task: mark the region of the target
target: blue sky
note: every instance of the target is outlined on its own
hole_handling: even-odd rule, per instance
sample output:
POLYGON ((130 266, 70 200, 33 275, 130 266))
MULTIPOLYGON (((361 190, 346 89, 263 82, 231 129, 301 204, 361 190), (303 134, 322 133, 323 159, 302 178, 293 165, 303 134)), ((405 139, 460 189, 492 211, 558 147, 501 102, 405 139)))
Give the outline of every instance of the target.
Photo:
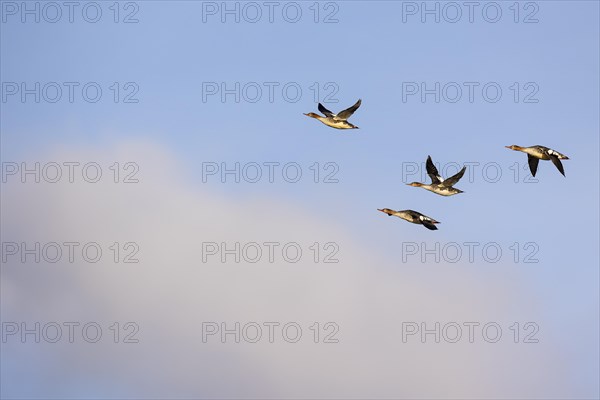
MULTIPOLYGON (((273 24, 264 17, 256 23, 220 21, 219 15, 202 17, 203 3, 190 1, 138 1, 137 24, 113 23, 110 3, 102 2, 103 16, 99 23, 86 23, 76 11, 74 23, 21 23, 16 15, 5 15, 1 27, 1 81, 8 82, 98 82, 104 92, 99 103, 86 103, 76 90, 75 102, 21 102, 16 95, 1 103, 2 161, 42 160, 65 149, 82 148, 101 152, 117 143, 150 143, 171 156, 179 167, 177 175, 189 190, 212 193, 225 199, 233 210, 241 210, 266 198, 292 213, 305 214, 343 231, 367 253, 388 261, 391 269, 408 270, 436 281, 441 270, 461 270, 513 280, 526 287, 549 336, 565 349, 582 397, 598 396, 598 374, 599 108, 599 5, 593 1, 536 1, 538 23, 522 23, 524 16, 535 9, 520 2, 519 24, 513 21, 513 2, 498 2, 503 13, 498 23, 487 23, 477 8, 471 24, 465 14, 458 23, 420 21, 419 15, 402 17, 408 2, 378 1, 336 2, 338 23, 313 23, 313 2, 299 2, 303 15, 298 23, 287 23, 277 8, 273 24), (538 243, 540 263, 475 266, 402 264, 399 260, 399 242, 500 242, 505 249, 512 243, 538 243), (429 154, 436 163, 498 163, 503 175, 497 184, 483 180, 480 167, 471 182, 464 178, 457 186, 466 193, 446 199, 404 184, 402 177, 403 163, 423 163, 429 154), (202 163, 295 162, 301 165, 306 178, 293 185, 277 178, 275 183, 222 183, 215 179, 202 183, 202 163), (536 184, 513 183, 511 165, 525 166, 526 155, 505 149, 504 145, 546 145, 568 155, 564 179, 550 162, 540 162, 536 184), (317 110, 311 87, 317 81, 323 101, 328 81, 340 89, 326 106, 336 112, 362 98, 363 104, 350 120, 361 129, 337 132, 301 114, 317 110), (458 103, 411 96, 403 103, 402 82, 436 84, 478 82, 473 103, 467 101, 466 90, 458 103), (202 82, 259 83, 265 90, 256 103, 211 96, 203 103, 202 82), (383 216, 376 208, 416 209, 442 222, 437 233, 383 216), (336 162, 338 183, 312 183, 308 166, 336 162), (112 102, 111 84, 133 82, 138 86, 137 103, 112 102), (502 97, 496 104, 484 100, 480 88, 491 81, 502 88, 502 97), (280 88, 293 81, 304 90, 297 103, 284 100, 280 88), (528 82, 538 88, 536 104, 523 102, 528 82), (269 103, 263 82, 278 82, 274 101, 269 103), (515 81, 521 89, 518 103, 513 100, 515 81)), ((13 385, 9 393, 16 398, 25 393, 13 385)), ((320 18, 334 10, 321 3, 320 18)), ((293 235, 294 224, 278 234, 293 235)), ((9 360, 1 368, 9 373, 13 367, 9 360)))

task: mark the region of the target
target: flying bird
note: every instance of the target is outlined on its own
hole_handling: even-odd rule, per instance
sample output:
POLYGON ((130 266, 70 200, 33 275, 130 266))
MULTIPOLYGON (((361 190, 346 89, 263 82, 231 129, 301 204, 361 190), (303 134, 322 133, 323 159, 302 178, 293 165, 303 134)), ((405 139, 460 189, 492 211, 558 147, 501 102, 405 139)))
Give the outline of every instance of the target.
POLYGON ((315 113, 310 112, 303 114, 316 119, 320 121, 324 124, 330 127, 338 129, 358 129, 358 127, 347 121, 352 115, 361 105, 361 99, 359 99, 354 105, 336 114, 327 109, 320 103, 318 105, 318 110, 325 115, 324 117, 315 113))
POLYGON ((527 147, 522 147, 517 145, 505 146, 505 147, 516 151, 520 151, 526 153, 528 156, 528 162, 532 176, 536 175, 539 160, 551 160, 552 162, 563 176, 565 176, 563 165, 560 160, 568 160, 568 157, 554 150, 547 147, 538 145, 527 147))
POLYGON ((415 224, 421 224, 430 230, 435 230, 439 229, 434 225, 440 223, 440 222, 433 219, 418 212, 411 210, 407 210, 395 211, 391 209, 385 208, 383 209, 378 209, 378 211, 385 213, 389 216, 395 216, 415 224))
POLYGON ((431 184, 426 184, 418 182, 413 182, 407 185, 415 187, 420 187, 442 196, 450 196, 464 192, 453 187, 462 177, 464 174, 466 169, 466 165, 456 174, 444 180, 440 175, 430 156, 428 156, 426 163, 426 170, 431 180, 431 184))

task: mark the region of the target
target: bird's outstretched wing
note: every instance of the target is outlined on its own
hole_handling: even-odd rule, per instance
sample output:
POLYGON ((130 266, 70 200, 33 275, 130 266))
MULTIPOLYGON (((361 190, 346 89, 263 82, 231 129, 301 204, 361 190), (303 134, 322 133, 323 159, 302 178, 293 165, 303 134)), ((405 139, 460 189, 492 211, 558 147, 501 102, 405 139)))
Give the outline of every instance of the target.
POLYGON ((449 187, 451 187, 457 183, 463 176, 466 170, 466 166, 462 166, 464 167, 456 174, 450 177, 443 181, 443 185, 449 187))
POLYGON ((528 162, 532 176, 535 177, 537 170, 539 162, 539 159, 528 154, 528 162))
POLYGON ((560 160, 557 155, 553 154, 549 154, 550 159, 563 176, 565 176, 564 169, 562 164, 560 160))
POLYGON ((427 220, 423 220, 422 223, 427 229, 432 230, 438 230, 438 229, 434 224, 427 220))
POLYGON ((426 163, 426 169, 428 174, 432 181, 432 184, 438 184, 444 181, 442 177, 440 176, 438 171, 434 164, 433 164, 432 160, 430 156, 428 156, 426 163))
POLYGON ((361 103, 361 99, 359 99, 354 105, 340 112, 336 115, 337 118, 341 120, 346 120, 360 107, 361 103))
POLYGON ((327 117, 333 117, 334 115, 331 111, 327 109, 320 103, 318 105, 318 110, 322 113, 327 117))

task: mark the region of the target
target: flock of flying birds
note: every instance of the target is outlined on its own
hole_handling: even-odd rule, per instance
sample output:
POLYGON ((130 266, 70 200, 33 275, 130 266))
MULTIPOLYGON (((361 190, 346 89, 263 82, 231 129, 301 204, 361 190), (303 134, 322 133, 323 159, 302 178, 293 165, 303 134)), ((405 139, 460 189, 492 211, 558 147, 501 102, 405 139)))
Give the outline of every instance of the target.
MULTIPOLYGON (((430 184, 414 182, 407 185, 422 188, 442 196, 451 196, 464 192, 454 187, 464 174, 466 169, 465 165, 457 174, 445 179, 441 177, 430 156, 428 156, 426 163, 426 170, 431 180, 430 184)), ((569 158, 563 154, 557 151, 544 146, 537 145, 528 147, 523 147, 514 145, 504 147, 517 151, 521 151, 527 154, 531 174, 535 177, 537 171, 539 160, 550 160, 556 167, 563 176, 565 176, 563 165, 560 160, 568 160, 569 158)), ((311 112, 304 115, 318 120, 327 126, 338 129, 358 129, 358 127, 347 121, 361 105, 360 98, 354 105, 336 114, 327 109, 319 102, 318 109, 324 116, 311 112)), ((419 212, 412 210, 403 210, 397 211, 387 208, 377 209, 389 216, 395 216, 415 224, 420 224, 431 230, 437 230, 436 224, 440 222, 419 212)))

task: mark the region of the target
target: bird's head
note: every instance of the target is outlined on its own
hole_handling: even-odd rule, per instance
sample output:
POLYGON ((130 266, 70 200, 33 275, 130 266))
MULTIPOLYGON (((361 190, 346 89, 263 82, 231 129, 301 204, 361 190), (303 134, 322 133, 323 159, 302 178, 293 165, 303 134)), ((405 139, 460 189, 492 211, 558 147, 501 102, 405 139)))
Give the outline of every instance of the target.
POLYGON ((304 113, 304 115, 312 118, 317 118, 321 117, 319 115, 312 112, 308 112, 310 113, 304 113))
POLYGON ((513 150, 518 150, 516 151, 523 149, 520 146, 516 145, 511 145, 509 146, 504 146, 507 148, 513 150))

